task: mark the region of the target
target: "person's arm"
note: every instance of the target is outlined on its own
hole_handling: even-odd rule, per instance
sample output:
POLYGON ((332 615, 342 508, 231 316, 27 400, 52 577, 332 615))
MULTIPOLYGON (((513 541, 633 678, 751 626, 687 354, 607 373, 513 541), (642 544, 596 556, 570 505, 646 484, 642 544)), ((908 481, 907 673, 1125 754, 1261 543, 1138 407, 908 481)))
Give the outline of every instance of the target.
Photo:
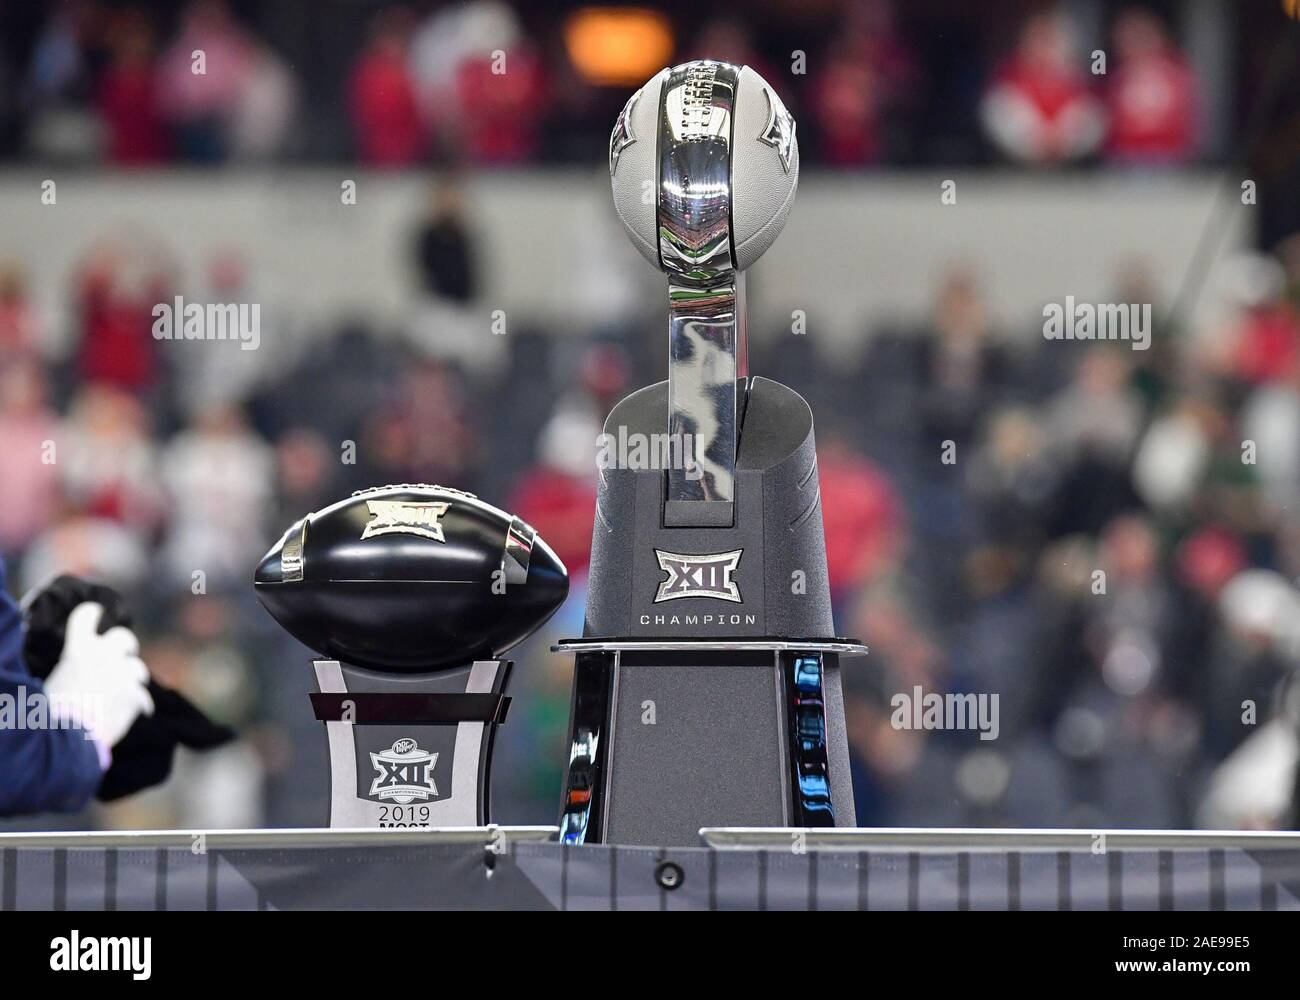
POLYGON ((86 730, 77 726, 59 727, 59 719, 51 719, 51 706, 41 682, 29 674, 21 656, 23 628, 20 612, 4 589, 4 568, 0 563, 0 816, 17 816, 49 811, 72 812, 84 807, 97 790, 107 765, 107 750, 90 737, 86 730))
POLYGON ((0 817, 27 815, 44 812, 75 812, 85 807, 98 789, 108 760, 107 752, 82 728, 51 717, 51 707, 41 682, 28 674, 0 668, 0 817))

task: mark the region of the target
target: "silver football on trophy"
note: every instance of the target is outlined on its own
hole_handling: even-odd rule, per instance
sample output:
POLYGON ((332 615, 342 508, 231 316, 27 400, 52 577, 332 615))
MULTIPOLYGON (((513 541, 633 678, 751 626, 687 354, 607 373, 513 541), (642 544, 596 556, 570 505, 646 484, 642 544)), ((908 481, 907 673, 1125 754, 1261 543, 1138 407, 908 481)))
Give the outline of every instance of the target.
POLYGON ((660 71, 629 99, 611 134, 609 163, 616 211, 634 245, 654 266, 673 271, 662 255, 661 241, 673 239, 673 229, 712 230, 699 224, 701 215, 730 210, 730 245, 734 250, 733 268, 744 271, 769 248, 784 227, 798 184, 799 160, 794 121, 771 86, 753 69, 704 60, 660 71), (673 211, 661 202, 679 195, 684 203, 680 208, 681 227, 674 225, 673 211), (720 100, 717 92, 726 89, 731 100, 720 100))

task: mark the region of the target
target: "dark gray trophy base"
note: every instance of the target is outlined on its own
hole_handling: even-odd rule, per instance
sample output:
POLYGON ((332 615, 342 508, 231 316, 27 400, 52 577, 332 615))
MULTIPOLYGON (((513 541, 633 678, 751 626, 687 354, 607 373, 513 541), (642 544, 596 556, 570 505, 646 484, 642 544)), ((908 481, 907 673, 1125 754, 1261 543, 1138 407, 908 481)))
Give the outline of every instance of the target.
MULTIPOLYGON (((855 825, 839 669, 841 656, 861 654, 866 649, 833 636, 811 411, 800 395, 774 381, 749 379, 737 457, 735 497, 730 523, 706 527, 666 527, 665 478, 662 469, 604 469, 597 500, 584 639, 559 644, 576 655, 569 756, 560 822, 563 842, 686 846, 698 842, 698 829, 713 826, 817 827, 855 825), (660 567, 678 556, 718 556, 690 564, 691 583, 708 584, 724 596, 694 596, 672 586, 674 571, 660 567)), ((604 428, 611 438, 662 434, 668 405, 666 382, 633 393, 614 408, 604 428)))
POLYGON ((335 660, 313 661, 320 694, 311 695, 316 717, 325 722, 329 746, 331 781, 329 826, 333 828, 393 828, 483 826, 489 823, 489 785, 492 745, 497 725, 503 721, 510 700, 503 696, 512 663, 491 659, 433 673, 415 674, 380 673, 335 660))

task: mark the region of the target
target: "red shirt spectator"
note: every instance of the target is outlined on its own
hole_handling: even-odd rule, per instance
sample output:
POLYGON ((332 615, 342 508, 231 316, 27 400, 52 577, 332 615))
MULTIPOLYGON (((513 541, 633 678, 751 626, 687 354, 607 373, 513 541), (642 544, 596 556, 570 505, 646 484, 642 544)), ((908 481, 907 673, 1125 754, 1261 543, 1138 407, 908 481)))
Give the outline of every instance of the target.
POLYGON ((900 544, 903 528, 899 498, 887 477, 870 461, 854 452, 833 437, 827 437, 818 449, 818 465, 829 582, 833 599, 876 578, 887 565, 900 544))
POLYGON ((1300 323, 1292 309, 1284 303, 1271 303, 1249 310, 1235 335, 1232 364, 1235 374, 1244 381, 1254 384, 1289 379, 1300 367, 1300 323))
POLYGON ((829 164, 841 166, 861 165, 877 161, 883 153, 881 136, 884 120, 891 111, 915 102, 918 76, 916 61, 897 27, 893 6, 884 0, 860 0, 847 6, 825 62, 825 69, 814 79, 811 94, 823 155, 829 164))
POLYGON ((456 83, 461 114, 460 131, 465 153, 470 160, 480 163, 515 163, 528 160, 537 153, 541 105, 545 98, 545 83, 541 60, 533 50, 520 48, 502 54, 507 72, 498 72, 495 56, 469 57, 458 66, 456 83))
POLYGON ((1174 49, 1158 20, 1147 11, 1134 10, 1125 13, 1117 24, 1115 32, 1119 62, 1106 95, 1110 119, 1106 153, 1112 161, 1134 163, 1168 163, 1185 161, 1193 154, 1196 137, 1196 79, 1185 59, 1174 49))
POLYGON ((589 564, 596 497, 594 490, 588 481, 543 464, 525 474, 510 500, 511 509, 537 530, 557 554, 573 577, 589 564))
POLYGON ((1034 16, 1026 25, 1016 51, 999 69, 980 109, 985 126, 995 144, 1009 157, 1030 164, 1050 164, 1075 159, 1093 151, 1100 142, 1104 127, 1103 108, 1090 91, 1085 77, 1073 64, 1066 22, 1055 14, 1034 16))
POLYGON ((813 97, 816 119, 821 135, 822 152, 827 163, 834 166, 868 165, 879 157, 879 105, 874 71, 867 62, 857 58, 852 52, 842 50, 832 54, 827 67, 814 84, 813 97))
POLYGON ((124 291, 114 265, 102 263, 90 266, 82 275, 78 291, 83 333, 78 350, 78 370, 85 380, 107 383, 131 390, 148 389, 156 382, 156 346, 152 333, 154 321, 153 308, 155 304, 169 302, 161 276, 146 276, 142 287, 134 291, 124 291))
POLYGON ((398 167, 417 162, 425 150, 425 137, 420 118, 416 90, 407 67, 405 41, 393 21, 381 20, 372 42, 353 71, 350 88, 353 125, 362 161, 373 166, 398 167))
POLYGON ((150 29, 144 21, 128 18, 122 22, 112 62, 99 82, 98 103, 107 128, 109 159, 120 165, 152 164, 162 161, 168 154, 168 140, 160 117, 158 76, 152 52, 150 29))

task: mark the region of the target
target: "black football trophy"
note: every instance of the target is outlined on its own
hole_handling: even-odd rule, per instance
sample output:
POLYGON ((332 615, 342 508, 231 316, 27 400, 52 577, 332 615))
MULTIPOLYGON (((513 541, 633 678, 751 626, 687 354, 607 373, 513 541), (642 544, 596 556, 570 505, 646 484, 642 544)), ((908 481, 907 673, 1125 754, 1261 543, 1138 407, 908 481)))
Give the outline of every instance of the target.
POLYGON ((512 664, 499 656, 539 627, 564 601, 569 584, 562 562, 528 524, 461 491, 423 484, 380 487, 363 491, 297 521, 259 563, 254 584, 262 603, 288 632, 326 657, 313 661, 319 691, 311 696, 315 717, 325 723, 331 764, 330 827, 372 828, 485 826, 490 821, 489 780, 493 738, 510 704, 505 692, 512 664))
POLYGON ((840 656, 865 654, 865 647, 834 637, 811 412, 805 400, 785 385, 747 374, 743 272, 769 247, 783 227, 797 187, 799 160, 793 120, 772 88, 751 68, 699 60, 660 72, 629 99, 611 134, 609 161, 616 210, 637 249, 668 276, 670 379, 631 394, 617 405, 606 420, 604 441, 667 440, 665 468, 614 462, 602 467, 597 501, 584 637, 555 647, 576 654, 569 751, 560 822, 564 843, 694 845, 705 826, 804 827, 853 826, 854 814, 840 680, 840 656))

